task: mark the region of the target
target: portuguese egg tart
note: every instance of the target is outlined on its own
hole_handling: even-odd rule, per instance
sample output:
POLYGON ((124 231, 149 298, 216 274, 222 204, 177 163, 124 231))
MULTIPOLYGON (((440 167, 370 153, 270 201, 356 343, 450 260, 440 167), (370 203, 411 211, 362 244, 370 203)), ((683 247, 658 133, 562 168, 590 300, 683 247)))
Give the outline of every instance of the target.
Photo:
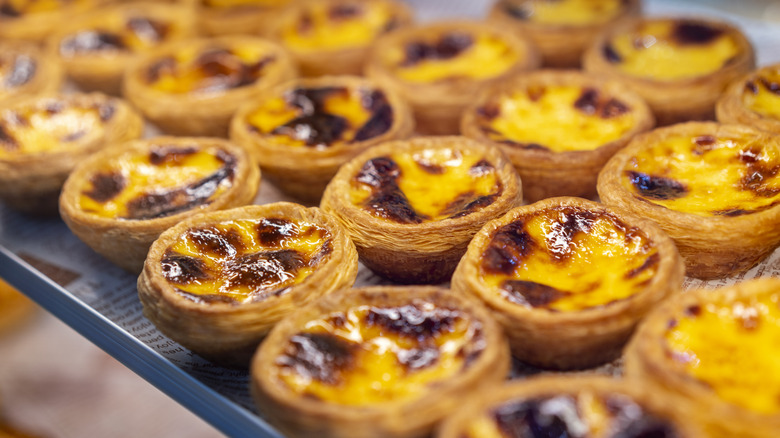
POLYGON ((766 66, 743 77, 733 82, 721 96, 718 100, 716 107, 716 115, 719 122, 726 123, 733 123, 746 125, 776 134, 780 134, 780 63, 766 66))
POLYGON ((448 280, 474 234, 488 221, 501 216, 522 202, 522 191, 519 178, 511 164, 498 149, 463 137, 443 136, 439 137, 418 137, 405 141, 392 141, 373 147, 342 166, 328 185, 322 198, 321 207, 338 218, 344 225, 355 243, 362 263, 374 272, 395 282, 408 283, 440 283, 448 280))
POLYGON ((436 423, 479 388, 493 385, 506 378, 509 367, 509 350, 500 328, 480 304, 467 297, 455 295, 446 289, 428 286, 375 286, 332 293, 301 309, 278 324, 259 348, 251 363, 251 390, 259 410, 272 423, 289 436, 306 436, 328 438, 406 438, 427 437, 436 423))
POLYGON ((82 13, 96 6, 107 2, 107 0, 49 0, 45 1, 35 0, 4 0, 0 6, 0 40, 23 40, 38 43, 42 43, 51 35, 52 31, 75 15, 82 13))
POLYGON ((737 437, 764 438, 776 437, 780 426, 780 375, 778 371, 780 356, 776 347, 780 342, 780 280, 774 278, 745 281, 719 289, 701 289, 682 294, 664 303, 651 313, 641 325, 626 351, 625 368, 628 375, 653 385, 658 392, 674 397, 673 403, 678 406, 688 401, 690 415, 708 425, 708 435, 716 438, 737 437))
POLYGON ((270 88, 295 77, 297 70, 290 55, 278 44, 260 38, 244 36, 232 36, 217 38, 186 39, 159 47, 140 57, 125 74, 123 85, 123 94, 141 110, 148 119, 166 133, 177 135, 227 136, 230 119, 241 104, 263 95, 270 88))
POLYGON ((659 125, 666 125, 684 121, 713 119, 716 100, 730 82, 752 70, 755 64, 754 50, 750 42, 739 29, 727 23, 708 19, 680 18, 647 18, 628 21, 603 34, 586 52, 583 58, 583 66, 585 70, 609 77, 622 79, 646 100, 653 110, 659 125))
POLYGON ((253 152, 267 179, 288 194, 304 201, 318 203, 325 187, 342 164, 369 147, 385 141, 405 138, 412 134, 414 119, 408 106, 394 93, 379 87, 369 80, 347 75, 293 80, 268 91, 265 95, 240 108, 231 121, 230 138, 253 152))
POLYGON ((510 438, 565 437, 622 438, 702 438, 701 430, 666 400, 653 392, 639 382, 632 382, 600 376, 575 376, 559 375, 533 378, 509 383, 497 388, 486 388, 470 396, 468 400, 444 421, 436 434, 435 438, 510 438))
POLYGON ((253 159, 244 149, 225 140, 214 138, 158 137, 116 144, 97 153, 82 162, 66 180, 60 198, 60 215, 74 234, 94 250, 119 266, 133 273, 140 273, 150 246, 166 229, 197 213, 231 208, 251 203, 255 196, 260 182, 260 171, 253 159))
POLYGON ((719 124, 715 122, 690 122, 657 129, 638 136, 606 164, 599 177, 597 190, 603 203, 624 209, 657 222, 674 240, 686 264, 688 276, 709 279, 734 275, 746 271, 768 255, 780 244, 780 177, 780 141, 772 135, 744 126, 719 124))
POLYGON ((593 198, 596 194, 596 181, 599 172, 609 158, 635 135, 653 127, 654 117, 643 99, 617 81, 607 81, 579 71, 543 70, 521 74, 493 87, 483 94, 464 112, 460 129, 464 136, 499 146, 516 168, 523 182, 524 197, 531 203, 549 197, 566 195, 593 198))
POLYGON ((339 75, 343 74, 354 75, 362 74, 369 47, 377 37, 396 28, 409 24, 412 20, 412 12, 408 6, 398 0, 307 0, 289 7, 269 36, 277 40, 292 53, 300 67, 302 74, 308 76, 339 75))
POLYGON ((306 208, 297 204, 283 202, 258 206, 254 205, 196 215, 165 231, 151 247, 138 283, 139 296, 144 308, 144 313, 161 331, 187 348, 211 360, 225 365, 247 367, 259 343, 278 321, 318 297, 353 284, 358 268, 355 248, 337 221, 317 208, 306 208))
POLYGON ((513 209, 503 217, 486 224, 473 239, 452 278, 452 290, 480 298, 504 327, 515 357, 524 362, 538 367, 560 369, 588 368, 617 358, 641 318, 658 302, 681 288, 685 269, 672 240, 650 221, 580 198, 560 197, 513 209))
POLYGON ((64 75, 63 69, 59 61, 53 56, 43 51, 30 43, 18 42, 0 42, 0 105, 5 106, 31 97, 58 92, 63 83, 64 75))
POLYGON ((398 29, 380 37, 371 48, 366 63, 366 75, 385 87, 395 90, 412 106, 417 123, 417 131, 423 134, 458 134, 461 114, 467 105, 471 103, 484 86, 498 82, 519 72, 536 68, 539 64, 539 57, 535 46, 528 40, 505 29, 482 22, 452 21, 398 29))
POLYGON ((58 210, 58 200, 62 186, 72 170, 93 153, 111 144, 141 137, 143 130, 143 121, 140 115, 123 100, 98 93, 82 94, 52 95, 24 100, 0 109, 0 198, 9 206, 24 212, 42 214, 55 214, 58 210))
POLYGON ((171 3, 149 2, 134 2, 113 5, 99 8, 90 13, 78 16, 71 22, 58 26, 58 33, 50 39, 50 44, 60 58, 69 77, 82 90, 99 91, 115 95, 120 93, 123 73, 138 55, 167 42, 194 36, 196 30, 195 13, 191 7, 171 3))
POLYGON ((601 33, 613 27, 623 19, 638 16, 641 11, 641 0, 560 0, 556 1, 536 0, 498 0, 489 12, 489 19, 500 25, 516 29, 531 38, 539 49, 544 66, 556 68, 576 68, 580 66, 582 56, 586 49, 592 45, 601 33))
POLYGON ((286 7, 293 4, 299 0, 195 0, 198 13, 199 26, 206 34, 215 36, 244 34, 265 35, 269 33, 274 23, 278 21, 286 7))

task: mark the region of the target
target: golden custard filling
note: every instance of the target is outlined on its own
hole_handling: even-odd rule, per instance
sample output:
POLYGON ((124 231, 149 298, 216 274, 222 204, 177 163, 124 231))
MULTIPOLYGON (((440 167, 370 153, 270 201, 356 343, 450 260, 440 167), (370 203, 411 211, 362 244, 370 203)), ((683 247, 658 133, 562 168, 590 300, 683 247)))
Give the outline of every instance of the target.
POLYGON ((306 280, 332 251, 331 233, 320 225, 284 218, 268 217, 255 219, 239 219, 191 229, 177 239, 175 243, 168 247, 161 261, 163 276, 185 298, 201 303, 223 302, 233 304, 239 304, 262 301, 285 293, 291 287, 306 280))
POLYGON ((113 100, 95 100, 91 105, 83 105, 71 102, 53 99, 48 99, 39 104, 27 106, 16 110, 7 109, 0 112, 0 159, 11 160, 17 158, 22 159, 29 156, 55 153, 72 149, 104 135, 106 125, 114 116, 116 109, 113 100))
POLYGON ((402 151, 368 160, 352 179, 350 191, 351 202, 376 217, 404 224, 416 224, 465 216, 492 204, 503 193, 503 186, 496 167, 484 157, 483 153, 474 150, 450 148, 402 151))
POLYGON ((494 141, 528 149, 540 149, 557 152, 593 150, 622 137, 636 125, 636 115, 627 104, 594 88, 569 85, 532 85, 520 90, 501 94, 498 98, 478 109, 477 120, 479 126, 488 138, 494 141))
POLYGON ((82 211, 99 217, 132 220, 144 220, 164 217, 208 205, 233 186, 235 170, 237 166, 236 157, 218 146, 178 145, 159 144, 143 152, 131 150, 112 158, 93 171, 87 180, 81 184, 78 206, 82 211))
POLYGON ((434 38, 420 39, 409 41, 400 46, 392 48, 386 55, 386 63, 397 77, 405 81, 415 83, 427 83, 466 78, 477 80, 488 79, 500 76, 511 69, 518 61, 522 55, 506 41, 498 36, 487 34, 476 34, 459 31, 451 31, 434 38))
POLYGON ((277 7, 284 6, 291 2, 291 0, 201 0, 201 4, 209 8, 226 9, 248 7, 277 7))
POLYGON ((263 135, 274 143, 286 146, 323 148, 368 140, 380 136, 390 129, 394 121, 393 109, 382 91, 364 87, 333 86, 316 88, 300 87, 288 90, 282 95, 264 100, 260 105, 247 115, 246 120, 249 130, 263 135))
POLYGON ((568 312, 602 307, 626 299, 642 291, 655 275, 661 258, 651 240, 641 230, 626 225, 618 218, 608 213, 590 211, 577 207, 555 207, 525 215, 495 230, 481 253, 479 271, 480 281, 490 290, 509 302, 529 308, 568 312))
POLYGON ((577 25, 581 26, 605 22, 618 15, 624 8, 625 0, 558 0, 554 1, 544 0, 516 0, 506 2, 503 6, 505 12, 510 16, 519 20, 525 20, 536 23, 555 25, 577 25))
POLYGON ((634 76, 666 80, 676 80, 706 75, 717 71, 726 65, 739 54, 740 48, 733 35, 723 29, 697 22, 666 20, 646 21, 633 31, 615 36, 603 47, 603 53, 606 59, 624 72, 634 76))
POLYGON ((307 323, 302 330, 289 338, 270 372, 292 392, 326 402, 352 406, 365 406, 416 399, 424 395, 433 388, 464 371, 476 360, 486 347, 481 323, 463 311, 439 306, 429 302, 414 301, 409 304, 397 307, 364 305, 333 313, 307 323))
POLYGON ((699 381, 725 401, 762 414, 780 415, 780 357, 776 352, 780 344, 780 293, 774 292, 727 302, 723 300, 688 307, 677 317, 670 319, 664 337, 665 348, 673 360, 680 365, 684 373, 699 381))
POLYGON ((622 184, 633 195, 653 204, 676 211, 704 216, 738 216, 762 211, 777 205, 780 200, 780 150, 772 143, 764 142, 764 137, 742 136, 727 136, 717 137, 703 133, 699 136, 679 135, 669 136, 651 147, 645 148, 629 160, 623 171, 622 184))
POLYGON ((56 11, 73 6, 75 6, 80 10, 84 10, 95 4, 96 0, 4 0, 0 8, 0 19, 5 18, 18 18, 22 16, 32 15, 56 11))
POLYGON ((764 117, 780 120, 780 65, 776 65, 760 69, 754 79, 747 80, 741 96, 743 105, 747 108, 764 117))
POLYGON ((82 28, 68 35, 61 40, 59 46, 59 52, 62 56, 69 57, 101 53, 126 52, 140 52, 156 46, 181 34, 182 30, 174 20, 145 15, 137 12, 130 14, 119 11, 111 13, 104 13, 90 23, 86 23, 82 28))

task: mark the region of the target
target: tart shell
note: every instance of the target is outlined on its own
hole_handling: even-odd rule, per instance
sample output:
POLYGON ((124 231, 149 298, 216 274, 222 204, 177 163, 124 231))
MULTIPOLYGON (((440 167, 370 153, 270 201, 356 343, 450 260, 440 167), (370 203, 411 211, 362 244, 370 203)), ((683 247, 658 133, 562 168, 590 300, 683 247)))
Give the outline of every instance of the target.
MULTIPOLYGON (((757 78, 757 72, 752 72, 732 82, 719 98, 716 105, 716 116, 718 121, 722 123, 747 125, 757 129, 776 134, 780 134, 780 120, 775 118, 764 116, 746 107, 742 100, 743 91, 747 83, 757 78)), ((767 69, 780 70, 780 64, 776 64, 765 67, 767 69)))
POLYGON ((27 55, 35 62, 35 72, 31 79, 20 86, 3 90, 3 94, 0 94, 0 103, 5 106, 36 96, 52 94, 59 92, 63 84, 65 74, 62 66, 56 56, 30 43, 9 41, 0 43, 0 53, 9 56, 27 55))

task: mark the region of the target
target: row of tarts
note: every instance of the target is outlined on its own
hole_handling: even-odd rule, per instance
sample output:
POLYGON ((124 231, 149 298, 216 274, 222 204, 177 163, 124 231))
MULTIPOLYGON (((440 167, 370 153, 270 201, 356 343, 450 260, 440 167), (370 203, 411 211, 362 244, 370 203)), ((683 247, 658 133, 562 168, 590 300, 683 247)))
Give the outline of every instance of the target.
MULTIPOLYGON (((33 146, 48 151, 53 138, 76 144, 122 143, 76 157, 60 154, 37 170, 68 169, 64 190, 54 184, 61 215, 78 237, 119 265, 140 274, 139 292, 146 314, 163 332, 198 354, 225 365, 252 366, 252 389, 262 413, 282 430, 296 436, 424 436, 445 417, 440 436, 775 436, 778 429, 777 340, 780 286, 773 280, 742 284, 726 290, 679 293, 685 263, 689 274, 709 279, 748 269, 777 247, 777 139, 750 127, 700 122, 661 128, 635 137, 631 144, 600 148, 604 162, 561 170, 546 183, 543 161, 524 168, 508 157, 519 151, 550 156, 546 143, 493 145, 462 137, 421 137, 405 140, 415 125, 426 125, 389 86, 352 76, 289 81, 230 116, 231 142, 214 138, 168 137, 122 142, 140 136, 143 120, 127 102, 97 94, 47 98, 13 106, 2 114, 3 175, 20 175, 33 166, 13 154, 33 146), (627 380, 551 377, 502 387, 511 355, 543 368, 564 369, 588 367, 615 358, 631 337, 626 359, 627 380), (359 256, 366 266, 394 281, 416 284, 451 280, 451 289, 416 286, 351 290, 359 256), (297 198, 320 203, 319 210, 289 203, 249 206, 258 189, 260 173, 297 198), (346 142, 323 148, 320 141, 372 137, 378 146, 340 158, 346 142), (562 173, 573 190, 597 190, 605 205, 578 198, 551 197, 562 185, 562 173), (285 140, 275 153, 263 148, 262 135, 285 140), (330 170, 317 168, 312 157, 321 152, 330 162, 330 170), (732 183, 712 191, 712 172, 732 183), (524 195, 535 203, 520 207, 524 195)), ((495 88, 508 94, 483 98, 463 114, 463 131, 476 130, 489 139, 501 133, 505 107, 537 113, 546 106, 570 111, 565 117, 591 116, 580 137, 599 136, 624 115, 650 114, 629 91, 579 73, 546 71, 519 76, 495 88)), ((457 60, 465 41, 450 30, 414 47, 429 55, 417 63, 457 60)), ((57 178, 41 173, 3 185, 8 205, 39 207, 39 198, 19 189, 57 178)), ((774 70, 770 67, 732 87, 740 93, 771 100, 774 70)), ((212 53, 200 73, 239 74, 238 85, 252 73, 212 53)), ((209 126, 194 110, 206 106, 196 100, 180 105, 186 126, 209 126)), ((142 77, 158 80, 177 71, 169 62, 151 64, 142 77)), ((142 110, 162 106, 149 101, 135 104, 142 110)), ((592 163, 582 153, 576 163, 592 163)))

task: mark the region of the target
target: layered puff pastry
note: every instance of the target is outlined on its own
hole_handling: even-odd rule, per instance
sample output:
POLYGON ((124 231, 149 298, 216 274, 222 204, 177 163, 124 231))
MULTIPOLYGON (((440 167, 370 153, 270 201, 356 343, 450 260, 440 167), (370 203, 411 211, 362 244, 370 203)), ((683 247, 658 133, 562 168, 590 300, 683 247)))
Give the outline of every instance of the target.
POLYGON ((723 125, 713 122, 691 122, 658 129, 638 136, 608 162, 599 176, 598 191, 603 203, 627 210, 657 222, 675 241, 686 263, 688 276, 706 279, 735 275, 748 270, 773 251, 780 243, 780 185, 780 140, 772 135, 742 125, 723 125))
POLYGON ((194 36, 196 32, 195 11, 189 6, 171 3, 149 2, 134 2, 109 5, 76 17, 72 20, 57 27, 57 33, 49 39, 49 44, 62 62, 70 79, 82 90, 99 91, 115 95, 120 93, 123 74, 140 53, 144 53, 164 43, 194 36))
POLYGON ((256 206, 248 206, 196 215, 165 231, 151 247, 138 283, 139 296, 144 308, 144 314, 166 335, 198 354, 223 365, 246 367, 261 340, 276 323, 305 304, 332 291, 352 286, 357 272, 357 252, 338 222, 317 208, 306 208, 297 204, 283 202, 256 206))
POLYGON ((461 113, 473 100, 483 87, 524 71, 537 67, 540 61, 536 48, 529 40, 502 28, 482 22, 450 21, 400 29, 380 37, 373 46, 366 62, 366 75, 386 87, 397 91, 413 108, 417 123, 417 131, 423 134, 458 134, 461 113))
POLYGON ((586 49, 590 47, 600 34, 612 28, 625 19, 638 16, 641 12, 641 0, 560 0, 556 1, 536 0, 498 0, 489 12, 489 19, 502 26, 508 26, 530 37, 540 50, 544 66, 555 68, 576 68, 580 66, 582 56, 586 49))
POLYGON ((486 224, 473 239, 452 278, 452 290, 477 297, 487 305, 506 331, 515 357, 526 363, 542 368, 571 369, 591 367, 617 358, 641 318, 662 299, 681 290, 684 273, 684 266, 672 240, 652 222, 587 200, 567 197, 549 199, 513 209, 503 217, 486 224))
POLYGON ((480 388, 492 386, 505 378, 509 367, 509 350, 500 328, 479 303, 441 288, 426 286, 389 287, 379 286, 336 292, 306 306, 277 325, 259 348, 251 366, 251 391, 261 414, 288 436, 334 438, 404 438, 427 437, 437 422, 480 388))
POLYGON ((58 59, 47 52, 30 43, 6 41, 0 43, 0 105, 6 106, 31 97, 36 96, 55 93, 59 91, 63 83, 64 73, 62 66, 58 59))
POLYGON ((163 132, 176 135, 227 136, 230 119, 241 104, 263 95, 269 89, 296 76, 297 69, 290 55, 281 46, 268 40, 246 36, 231 36, 218 38, 187 39, 160 47, 140 57, 125 74, 123 85, 123 93, 150 121, 158 126, 163 132))
POLYGON ((254 101, 240 108, 232 120, 230 134, 232 140, 252 151, 264 172, 264 176, 287 194, 305 202, 318 203, 326 186, 340 166, 367 148, 385 141, 405 138, 412 134, 414 119, 408 106, 393 92, 378 86, 370 80, 347 75, 296 80, 280 85, 254 101))
POLYGON ((755 67, 755 55, 751 43, 739 29, 725 22, 699 18, 663 18, 657 17, 631 20, 602 35, 586 52, 583 58, 583 65, 586 71, 623 80, 645 99, 654 111, 659 125, 666 125, 689 120, 710 120, 714 118, 716 101, 728 84, 755 67))
POLYGON ((198 16, 199 27, 205 34, 215 36, 248 34, 266 36, 279 19, 286 8, 299 0, 194 0, 198 16))
POLYGON ((716 107, 716 115, 719 122, 726 123, 733 123, 746 125, 775 134, 780 134, 780 63, 766 66, 748 74, 732 83, 718 100, 716 107))
POLYGON ((72 170, 92 154, 111 144, 139 138, 143 132, 143 121, 140 115, 123 100, 98 93, 82 94, 52 95, 25 100, 0 109, 0 197, 7 205, 23 212, 39 214, 56 214, 61 187, 72 170))
POLYGON ((321 207, 338 218, 345 226, 357 247, 362 263, 374 272, 396 282, 407 283, 440 283, 448 280, 474 234, 488 221, 498 217, 522 202, 522 193, 520 181, 511 164, 498 149, 463 137, 418 137, 405 141, 387 142, 366 151, 341 167, 327 187, 321 201, 321 207))
POLYGON ((522 179, 524 196, 529 203, 555 196, 574 196, 593 198, 596 194, 596 182, 599 171, 612 155, 627 144, 635 134, 651 129, 654 124, 653 114, 644 100, 620 82, 607 80, 580 71, 541 70, 536 72, 524 73, 489 88, 462 114, 461 131, 465 136, 500 147, 512 162, 522 179))
POLYGON ((39 43, 44 43, 54 29, 74 16, 87 11, 101 4, 107 3, 107 0, 4 0, 0 6, 0 40, 21 40, 39 43))
POLYGON ((706 436, 717 438, 737 437, 756 438, 776 438, 780 425, 780 375, 778 371, 780 356, 776 347, 780 342, 780 280, 774 278, 747 281, 716 290, 705 289, 688 292, 664 303, 651 313, 639 329, 626 351, 625 366, 627 375, 651 384, 657 393, 672 397, 670 402, 689 413, 692 421, 699 421, 707 425, 706 436))
POLYGON ((114 263, 132 273, 140 273, 150 246, 162 232, 185 219, 198 213, 231 208, 251 203, 255 196, 260 182, 260 172, 255 162, 246 150, 225 140, 214 138, 158 137, 116 144, 99 152, 84 160, 71 174, 65 182, 60 199, 60 215, 74 234, 94 250, 114 263))
POLYGON ((639 438, 702 438, 702 430, 696 425, 679 409, 638 381, 629 381, 599 376, 573 376, 559 375, 534 378, 508 383, 500 387, 486 388, 474 394, 456 411, 446 418, 434 438, 526 438, 549 437, 639 438))

